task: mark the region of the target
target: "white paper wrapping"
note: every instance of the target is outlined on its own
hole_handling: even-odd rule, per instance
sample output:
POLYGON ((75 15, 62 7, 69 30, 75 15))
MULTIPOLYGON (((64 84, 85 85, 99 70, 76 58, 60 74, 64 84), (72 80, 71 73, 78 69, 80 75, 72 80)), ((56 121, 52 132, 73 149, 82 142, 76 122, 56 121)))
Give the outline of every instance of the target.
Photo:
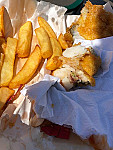
MULTIPOLYGON (((110 147, 113 147, 113 111, 113 76, 112 78, 113 72, 113 47, 112 43, 113 41, 113 37, 108 37, 110 38, 98 39, 90 41, 81 39, 77 39, 76 38, 75 43, 81 42, 84 47, 92 46, 97 54, 101 56, 102 62, 101 68, 99 71, 97 75, 95 75, 96 82, 96 86, 94 87, 86 86, 88 87, 76 89, 75 91, 70 92, 66 92, 62 86, 58 83, 58 79, 53 77, 49 75, 46 75, 44 79, 40 82, 30 86, 27 86, 23 89, 22 94, 24 91, 24 96, 27 96, 28 101, 29 100, 35 100, 35 104, 34 108, 36 113, 39 114, 40 118, 45 118, 57 124, 64 125, 68 125, 72 127, 74 132, 78 134, 81 138, 85 139, 89 137, 94 134, 95 135, 105 135, 107 136, 107 140, 110 147)), ((105 9, 109 9, 109 11, 112 11, 109 6, 109 4, 105 5, 105 9)))
MULTIPOLYGON (((92 134, 106 134, 108 137, 109 146, 113 146, 112 135, 112 124, 111 126, 112 118, 112 89, 112 43, 108 51, 108 47, 98 44, 98 40, 96 41, 88 41, 88 45, 92 45, 95 49, 97 53, 101 56, 102 60, 102 68, 99 74, 96 78, 96 84, 95 88, 87 87, 87 89, 79 89, 75 91, 67 93, 59 83, 55 82, 59 80, 50 76, 45 76, 44 82, 40 80, 42 80, 45 74, 50 74, 45 68, 45 62, 40 72, 29 84, 37 84, 30 86, 26 86, 22 92, 25 97, 21 95, 16 101, 7 108, 8 111, 4 112, 1 118, 0 123, 3 125, 1 129, 2 130, 8 126, 8 127, 4 132, 0 132, 1 136, 0 141, 2 148, 2 150, 13 150, 17 150, 17 148, 23 150, 29 150, 50 149, 57 150, 59 143, 54 145, 51 136, 50 139, 45 138, 46 146, 44 147, 45 142, 40 141, 41 134, 37 128, 35 131, 33 127, 30 133, 30 127, 26 125, 30 125, 30 117, 32 113, 33 108, 37 114, 36 119, 40 117, 42 118, 46 118, 51 121, 62 125, 63 124, 71 125, 73 129, 77 134, 83 138, 86 138, 92 134), (103 104, 102 110, 101 114, 98 108, 98 102, 103 104), (36 146, 37 142, 42 143, 41 148, 39 144, 36 146), (35 100, 35 105, 36 106, 32 107, 32 102, 33 104, 35 100), (21 122, 18 116, 18 114, 21 118, 21 122), (34 97, 34 92, 36 92, 35 95, 37 97, 34 97), (105 106, 109 106, 107 110, 105 106), (36 139, 34 143, 32 139, 36 139), (40 104, 39 101, 39 95, 40 97, 40 104), (108 119, 105 118, 109 115, 108 119), (103 52, 103 46, 105 50, 103 52), (8 113, 9 110, 12 113, 8 113), (105 116, 102 116, 104 112, 105 116), (9 115, 13 113, 13 116, 9 115), (39 139, 35 138, 39 136, 39 139), (105 126, 102 123, 104 122, 105 126), (5 120, 6 122, 2 121, 5 120)), ((32 21, 33 25, 33 29, 38 27, 37 17, 40 16, 44 17, 47 20, 58 36, 61 32, 65 34, 66 27, 70 25, 74 20, 77 16, 67 16, 65 19, 64 14, 67 8, 60 7, 43 1, 37 2, 34 0, 0 0, 0 6, 4 5, 7 9, 9 13, 12 23, 14 32, 14 36, 17 37, 17 34, 21 25, 28 20, 32 21)), ((32 49, 36 45, 37 41, 35 35, 33 37, 33 44, 32 49)), ((23 60, 18 63, 18 70, 23 66, 23 60)), ((65 143, 61 149, 67 147, 69 143, 66 140, 65 143)), ((69 145, 69 149, 72 148, 81 148, 79 147, 74 147, 73 143, 69 145)), ((38 125, 43 122, 43 119, 38 119, 38 125)), ((91 150, 91 147, 86 146, 87 150, 91 150)), ((106 38, 107 44, 111 42, 106 38)), ((85 150, 85 146, 83 146, 82 148, 85 150)), ((77 145, 81 145, 81 141, 80 143, 77 145)), ((81 42, 84 44, 84 41, 81 42)), ((32 120, 35 122, 36 120, 32 120)), ((112 36, 111 39, 112 42, 112 36)))

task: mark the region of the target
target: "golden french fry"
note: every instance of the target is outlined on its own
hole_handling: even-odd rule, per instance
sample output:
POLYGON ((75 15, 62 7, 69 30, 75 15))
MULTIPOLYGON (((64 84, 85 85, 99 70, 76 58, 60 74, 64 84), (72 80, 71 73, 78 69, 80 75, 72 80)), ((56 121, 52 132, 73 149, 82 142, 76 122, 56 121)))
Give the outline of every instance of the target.
POLYGON ((12 90, 6 87, 1 87, 0 90, 0 111, 2 109, 4 105, 10 97, 14 94, 14 90, 12 90))
POLYGON ((41 48, 41 54, 43 58, 49 58, 52 54, 53 52, 51 44, 50 39, 47 32, 46 31, 43 27, 38 27, 40 28, 35 29, 35 31, 39 44, 41 48))
POLYGON ((2 36, 3 38, 4 34, 4 30, 3 17, 3 7, 1 7, 0 10, 0 36, 2 36))
POLYGON ((64 49, 68 48, 68 45, 62 33, 61 33, 58 38, 58 40, 63 50, 64 49))
POLYGON ((5 56, 3 65, 1 71, 1 86, 8 86, 9 83, 13 77, 14 64, 15 56, 17 45, 17 39, 8 37, 7 40, 7 44, 5 52, 5 56))
POLYGON ((50 70, 54 70, 58 68, 61 64, 62 63, 60 59, 59 61, 59 56, 53 56, 49 59, 48 60, 46 65, 46 69, 50 70))
POLYGON ((0 37, 0 53, 5 53, 6 45, 5 39, 2 37, 0 37))
POLYGON ((62 49, 60 44, 56 39, 52 38, 50 38, 51 43, 53 51, 53 56, 61 56, 62 54, 62 49))
MULTIPOLYGON (((1 74, 1 70, 3 63, 4 58, 4 54, 2 53, 0 53, 0 72, 1 74)), ((1 79, 1 75, 0 73, 0 77, 1 79)))
POLYGON ((42 26, 47 32, 49 36, 49 37, 53 37, 53 38, 57 39, 57 37, 55 33, 51 27, 44 18, 40 17, 38 17, 38 22, 41 28, 42 26))
POLYGON ((32 36, 33 34, 32 23, 30 21, 26 22, 23 26, 22 25, 19 31, 18 38, 18 42, 17 51, 18 57, 28 57, 30 53, 31 48, 32 36))
POLYGON ((2 43, 2 44, 0 48, 5 55, 5 52, 7 44, 6 43, 2 43))
POLYGON ((46 69, 50 70, 54 70, 58 68, 61 64, 61 61, 59 60, 59 56, 63 55, 62 54, 62 49, 60 44, 56 39, 52 38, 50 38, 51 43, 53 51, 53 53, 52 57, 48 59, 46 66, 46 69))
POLYGON ((5 7, 3 5, 0 9, 0 36, 2 36, 6 38, 7 40, 7 37, 13 37, 13 29, 9 15, 5 7))
POLYGON ((42 59, 41 52, 40 53, 40 49, 37 45, 34 50, 31 54, 22 68, 17 74, 11 81, 9 84, 9 88, 14 89, 12 88, 16 88, 23 84, 25 84, 31 79, 33 75, 36 71, 42 59))

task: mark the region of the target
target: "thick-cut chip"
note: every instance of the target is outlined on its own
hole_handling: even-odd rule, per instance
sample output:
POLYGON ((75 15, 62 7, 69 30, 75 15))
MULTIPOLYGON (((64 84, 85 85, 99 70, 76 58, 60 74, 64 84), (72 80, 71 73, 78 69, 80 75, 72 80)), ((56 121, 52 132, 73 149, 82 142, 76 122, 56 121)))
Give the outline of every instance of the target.
POLYGON ((7 40, 7 37, 13 37, 13 29, 9 15, 5 7, 4 6, 0 8, 0 36, 2 36, 6 38, 7 40))
POLYGON ((39 44, 41 48, 41 54, 43 58, 50 58, 48 57, 52 56, 53 51, 52 48, 49 36, 45 29, 42 27, 40 27, 35 30, 35 31, 39 44))
POLYGON ((0 53, 0 80, 1 78, 1 70, 3 63, 4 58, 4 54, 2 53, 0 53))
POLYGON ((16 88, 23 84, 25 84, 31 79, 33 75, 36 71, 42 59, 41 52, 40 53, 40 49, 37 45, 34 50, 31 54, 22 68, 12 80, 9 85, 9 86, 11 89, 16 88))
POLYGON ((23 26, 22 25, 19 31, 18 39, 18 43, 17 50, 18 57, 28 57, 30 53, 31 48, 32 36, 33 34, 32 23, 30 21, 26 22, 23 26))
POLYGON ((13 77, 14 64, 15 56, 17 45, 17 39, 8 37, 7 40, 7 44, 5 52, 5 56, 3 65, 1 71, 1 86, 8 86, 9 83, 13 77))
POLYGON ((53 51, 53 56, 61 56, 62 54, 62 49, 60 44, 56 39, 52 38, 50 38, 51 43, 53 51))
POLYGON ((5 53, 6 45, 5 39, 2 37, 0 37, 0 53, 5 53))
POLYGON ((66 32, 64 35, 65 40, 68 45, 68 47, 72 47, 74 40, 73 41, 73 36, 72 36, 70 31, 68 31, 68 28, 66 32))
POLYGON ((4 29, 3 16, 3 7, 1 7, 0 10, 0 36, 4 36, 4 29))
POLYGON ((58 40, 63 50, 64 49, 68 48, 68 45, 62 33, 61 33, 58 38, 58 40))
POLYGON ((52 38, 50 38, 51 43, 53 51, 53 53, 52 57, 48 59, 46 66, 46 69, 50 70, 54 70, 58 68, 61 64, 61 61, 59 60, 59 56, 63 55, 62 54, 62 49, 60 44, 56 39, 52 38))
POLYGON ((10 97, 14 94, 14 90, 12 90, 6 87, 1 87, 0 90, 0 111, 2 109, 4 105, 10 97))
POLYGON ((60 67, 60 66, 62 62, 59 58, 59 56, 53 56, 49 59, 48 60, 46 65, 46 69, 50 70, 54 70, 60 67))
POLYGON ((44 18, 40 17, 38 17, 38 22, 41 28, 42 26, 47 32, 49 36, 49 37, 53 37, 53 38, 57 39, 57 37, 55 33, 51 27, 44 18))

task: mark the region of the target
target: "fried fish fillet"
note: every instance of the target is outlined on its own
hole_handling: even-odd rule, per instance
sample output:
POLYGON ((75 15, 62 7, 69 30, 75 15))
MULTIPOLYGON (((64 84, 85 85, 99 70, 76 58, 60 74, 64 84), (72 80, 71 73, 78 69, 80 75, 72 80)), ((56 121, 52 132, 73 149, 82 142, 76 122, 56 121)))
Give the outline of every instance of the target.
MULTIPOLYGON (((79 18, 74 25, 74 31, 76 32, 78 31, 80 35, 81 36, 85 39, 87 40, 91 40, 103 38, 111 36, 113 36, 113 14, 109 12, 106 11, 102 5, 94 5, 89 1, 87 1, 81 12, 81 14, 79 18)), ((73 30, 72 27, 71 29, 73 30)))
POLYGON ((83 56, 82 60, 80 60, 80 64, 85 72, 87 72, 91 77, 92 75, 93 77, 94 73, 95 75, 98 70, 101 64, 101 58, 98 56, 94 56, 96 55, 89 53, 91 54, 85 54, 87 55, 83 56))
POLYGON ((68 90, 74 87, 74 86, 81 85, 85 85, 90 84, 91 86, 95 86, 95 78, 94 80, 93 76, 98 70, 101 64, 101 59, 100 57, 95 55, 93 49, 91 47, 87 48, 84 47, 80 45, 78 45, 68 48, 63 52, 63 56, 62 56, 59 58, 62 62, 61 66, 57 69, 52 72, 52 75, 60 78, 61 82, 62 85, 68 90))

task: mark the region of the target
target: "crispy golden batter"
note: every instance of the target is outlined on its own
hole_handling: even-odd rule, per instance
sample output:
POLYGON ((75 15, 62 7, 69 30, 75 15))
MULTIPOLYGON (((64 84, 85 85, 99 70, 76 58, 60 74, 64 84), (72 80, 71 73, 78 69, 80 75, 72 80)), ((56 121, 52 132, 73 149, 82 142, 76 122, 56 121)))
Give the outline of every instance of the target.
POLYGON ((113 14, 109 12, 107 12, 104 10, 102 5, 94 5, 89 1, 88 0, 84 8, 82 9, 81 14, 77 22, 76 23, 76 27, 75 27, 81 36, 88 40, 99 39, 99 38, 103 38, 111 36, 113 36, 113 14))
POLYGON ((71 58, 66 58, 68 57, 61 56, 60 58, 62 62, 62 65, 57 69, 52 72, 52 75, 60 78, 61 80, 61 84, 68 90, 69 90, 71 85, 71 89, 73 87, 75 83, 78 83, 80 85, 82 83, 87 84, 85 85, 90 84, 91 86, 95 86, 95 79, 83 69, 81 65, 79 65, 80 61, 80 58, 75 57, 71 58))
POLYGON ((86 72, 91 76, 93 76, 98 70, 101 64, 101 60, 99 56, 96 56, 92 54, 86 54, 82 59, 80 62, 81 65, 84 71, 86 72))

